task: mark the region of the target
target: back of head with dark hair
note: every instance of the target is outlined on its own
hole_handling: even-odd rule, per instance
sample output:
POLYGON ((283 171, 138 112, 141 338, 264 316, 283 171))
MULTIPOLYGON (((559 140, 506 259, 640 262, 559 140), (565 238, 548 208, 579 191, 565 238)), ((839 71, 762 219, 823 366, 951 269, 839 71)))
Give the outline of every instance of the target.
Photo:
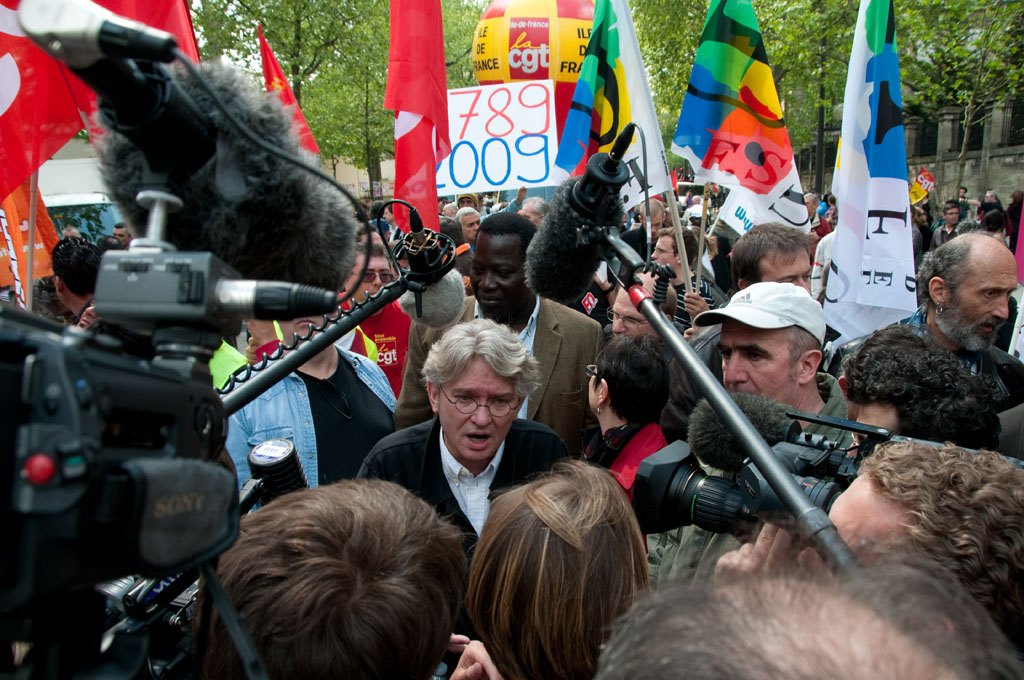
POLYGON ((622 418, 631 423, 645 424, 658 421, 661 411, 667 402, 669 394, 669 382, 667 366, 658 342, 648 335, 635 337, 624 334, 614 335, 599 353, 596 361, 598 378, 608 382, 611 409, 622 418))
POLYGON ((756 283, 761 281, 760 261, 766 257, 777 256, 789 258, 801 252, 807 253, 810 244, 809 237, 798 229, 775 222, 756 225, 735 242, 730 258, 732 279, 737 286, 742 278, 749 283, 756 283))
POLYGON ((899 418, 899 435, 940 442, 951 442, 970 448, 993 448, 998 445, 1000 426, 995 406, 997 393, 991 379, 986 376, 972 374, 955 355, 941 348, 924 329, 895 324, 876 331, 844 362, 843 373, 847 387, 847 399, 856 405, 887 404, 895 407, 899 418))
POLYGON ((735 680, 844 678, 850 680, 896 680, 907 678, 1001 680, 1019 677, 1023 667, 986 613, 953 581, 939 575, 942 571, 889 563, 876 564, 835 579, 820 573, 791 572, 774 576, 758 575, 713 588, 681 584, 661 589, 639 601, 629 613, 620 619, 602 654, 595 680, 632 680, 639 677, 666 680, 735 680))
POLYGON ((461 225, 453 218, 441 216, 440 219, 440 231, 452 239, 456 247, 463 244, 465 240, 461 225))
POLYGON ((382 208, 385 202, 381 200, 374 200, 371 204, 369 210, 369 215, 370 219, 376 219, 378 218, 383 219, 383 215, 382 208))
POLYGON ((69 290, 76 295, 84 296, 91 295, 95 292, 95 288, 101 254, 98 247, 82 238, 72 237, 63 239, 56 244, 51 252, 52 267, 55 276, 59 276, 69 290))
POLYGON ((991 234, 997 235, 1001 235, 1005 232, 1006 218, 1006 214, 998 209, 986 211, 981 221, 982 230, 991 234))
MULTIPOLYGON (((379 480, 345 480, 334 484, 288 494, 242 519, 239 541, 219 559, 218 573, 227 592, 241 614, 270 677, 315 679, 342 678, 428 678, 436 669, 447 646, 464 585, 466 563, 459 529, 439 517, 433 508, 399 485, 379 480)), ((202 677, 220 680, 246 677, 218 612, 213 615, 202 677)))
POLYGON ((109 235, 98 238, 97 245, 101 253, 111 250, 118 250, 123 249, 120 241, 115 236, 109 235))
POLYGON ((527 247, 536 233, 536 226, 522 215, 509 212, 498 212, 490 215, 482 222, 478 233, 485 233, 492 237, 499 236, 514 236, 520 239, 522 257, 525 263, 527 247))

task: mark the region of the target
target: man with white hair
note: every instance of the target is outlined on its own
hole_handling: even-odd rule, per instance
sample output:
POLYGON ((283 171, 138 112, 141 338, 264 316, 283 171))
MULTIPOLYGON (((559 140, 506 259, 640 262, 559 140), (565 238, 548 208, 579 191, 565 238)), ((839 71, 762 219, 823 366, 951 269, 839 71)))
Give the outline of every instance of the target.
POLYGON ((480 214, 474 207, 462 207, 457 212, 455 218, 459 223, 462 229, 465 242, 471 245, 471 250, 475 250, 476 236, 479 229, 481 220, 480 214))
POLYGON ((358 477, 386 479, 408 488, 450 518, 465 532, 467 549, 475 543, 489 511, 491 491, 526 480, 528 476, 548 469, 554 461, 568 456, 566 446, 554 431, 539 422, 516 419, 521 404, 539 385, 541 378, 537 361, 513 331, 488 319, 476 319, 454 325, 430 348, 422 369, 434 418, 382 438, 363 461, 358 477))

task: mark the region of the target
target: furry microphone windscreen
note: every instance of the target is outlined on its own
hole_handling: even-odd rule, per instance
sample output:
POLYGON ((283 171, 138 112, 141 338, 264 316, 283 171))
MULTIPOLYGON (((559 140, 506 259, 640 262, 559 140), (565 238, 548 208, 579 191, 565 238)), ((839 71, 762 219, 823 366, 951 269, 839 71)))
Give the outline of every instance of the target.
MULTIPOLYGON (((694 454, 705 465, 728 472, 738 472, 747 455, 737 441, 731 429, 714 411, 706 399, 701 399, 689 417, 688 442, 694 454)), ((763 396, 734 392, 729 395, 770 447, 784 439, 791 420, 786 416, 787 405, 763 396)))
MULTIPOLYGON (((565 304, 572 304, 581 298, 587 291, 600 262, 597 244, 577 244, 577 226, 592 226, 572 208, 568 195, 580 178, 570 178, 559 187, 551 201, 549 211, 527 249, 526 266, 526 280, 529 287, 540 296, 565 304)), ((609 219, 617 225, 623 213, 620 207, 609 219)))
POLYGON ((458 321, 463 314, 466 296, 461 274, 455 269, 454 268, 438 281, 430 284, 421 295, 422 316, 416 316, 415 295, 410 291, 405 292, 398 300, 403 311, 415 321, 432 328, 442 328, 458 321))
MULTIPOLYGON (((350 202, 337 190, 311 174, 271 154, 244 138, 214 105, 210 97, 185 70, 172 70, 174 80, 209 118, 216 129, 216 154, 181 184, 182 210, 169 214, 164 238, 182 251, 210 251, 236 269, 245 278, 295 282, 339 291, 353 265, 357 225, 350 202)), ((291 115, 274 94, 260 91, 246 73, 220 64, 199 64, 200 71, 232 114, 264 141, 290 155, 300 157, 309 166, 320 167, 317 157, 300 150, 291 115)), ((136 195, 144 186, 144 152, 122 134, 106 130, 98 152, 104 180, 121 213, 140 236, 145 233, 147 211, 136 203, 136 195)))

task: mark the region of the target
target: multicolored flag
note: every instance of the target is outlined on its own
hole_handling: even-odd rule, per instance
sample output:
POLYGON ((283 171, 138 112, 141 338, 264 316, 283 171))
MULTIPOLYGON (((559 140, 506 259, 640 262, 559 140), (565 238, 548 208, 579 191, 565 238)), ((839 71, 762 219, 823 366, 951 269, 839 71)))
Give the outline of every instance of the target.
POLYGON ((895 18, 892 0, 861 0, 846 84, 839 156, 832 187, 839 207, 833 258, 827 282, 824 311, 827 323, 842 334, 837 343, 852 339, 909 316, 917 306, 906 154, 902 110, 899 68, 895 37, 895 18))
POLYGON ((582 173, 590 156, 610 149, 616 137, 629 122, 634 122, 646 135, 647 160, 644 168, 642 139, 638 131, 623 160, 631 169, 631 181, 622 188, 621 195, 625 205, 632 206, 640 203, 646 187, 653 195, 673 189, 657 118, 627 0, 596 0, 594 23, 570 108, 559 144, 553 176, 557 179, 582 173))
POLYGON ((53 273, 49 254, 59 239, 41 196, 36 193, 36 224, 32 276, 27 272, 30 205, 30 180, 26 180, 0 202, 0 229, 3 233, 0 242, 0 286, 14 286, 15 297, 22 308, 26 306, 25 289, 33 280, 53 273))
MULTIPOLYGON (((405 200, 414 205, 425 227, 436 231, 440 229, 437 207, 436 166, 451 152, 449 130, 443 32, 439 0, 390 0, 390 50, 384 108, 395 110, 395 178, 394 197, 405 200)), ((403 206, 395 204, 393 212, 397 223, 404 231, 409 231, 408 212, 403 206)))
POLYGON ((800 182, 765 47, 750 0, 711 0, 672 144, 672 151, 690 161, 697 182, 713 182, 729 187, 736 200, 742 200, 754 222, 781 221, 808 230, 809 224, 800 182))
POLYGON ((260 53, 266 88, 267 92, 277 91, 280 101, 288 108, 292 108, 294 112, 293 116, 294 124, 301 146, 314 154, 319 154, 319 148, 311 132, 288 81, 269 45, 262 34, 262 25, 258 23, 258 34, 260 53))

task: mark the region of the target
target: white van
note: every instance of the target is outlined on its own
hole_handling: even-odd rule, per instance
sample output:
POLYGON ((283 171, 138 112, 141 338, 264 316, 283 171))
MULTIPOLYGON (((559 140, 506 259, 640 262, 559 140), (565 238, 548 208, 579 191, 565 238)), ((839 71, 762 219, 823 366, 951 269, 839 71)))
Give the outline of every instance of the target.
POLYGON ((111 234, 115 224, 121 221, 120 214, 105 192, 97 158, 71 158, 47 161, 40 167, 39 178, 40 193, 59 236, 65 226, 75 226, 84 238, 94 242, 101 236, 111 234))

